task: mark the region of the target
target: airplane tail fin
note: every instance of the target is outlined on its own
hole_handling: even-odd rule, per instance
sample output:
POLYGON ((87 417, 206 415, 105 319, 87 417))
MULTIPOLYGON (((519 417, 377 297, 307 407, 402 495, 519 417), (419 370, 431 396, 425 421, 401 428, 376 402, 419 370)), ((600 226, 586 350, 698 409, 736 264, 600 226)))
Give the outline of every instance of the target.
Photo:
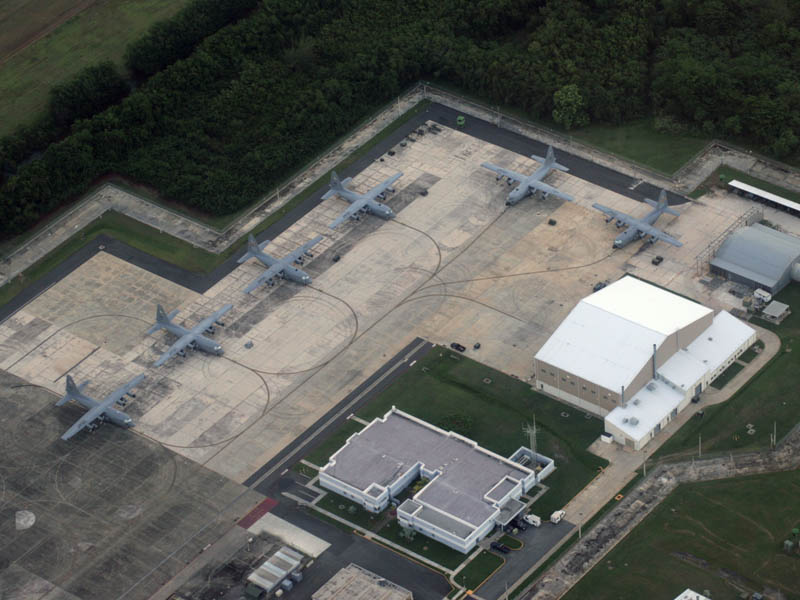
POLYGON ((553 147, 549 144, 547 152, 545 157, 541 157, 536 155, 532 155, 531 158, 543 164, 546 168, 567 172, 570 170, 567 167, 556 162, 555 154, 553 147))
POLYGON ((80 391, 78 387, 70 375, 66 375, 66 393, 56 404, 56 406, 62 406, 70 400, 76 398, 80 395, 80 391))
POLYGON ((651 206, 658 209, 662 211, 662 213, 670 214, 678 217, 680 213, 670 208, 668 204, 668 200, 666 191, 662 189, 659 195, 658 203, 648 198, 645 199, 645 202, 651 206))
POLYGON ((240 264, 248 260, 249 258, 257 256, 260 252, 260 248, 257 242, 252 234, 249 234, 248 238, 247 251, 243 256, 239 258, 237 262, 240 264))
POLYGON ((171 316, 166 313, 162 305, 158 304, 156 314, 156 322, 147 332, 148 336, 149 335, 156 332, 163 328, 171 322, 171 316))
POLYGON ((336 171, 332 171, 330 185, 332 189, 340 190, 343 189, 342 183, 336 171))

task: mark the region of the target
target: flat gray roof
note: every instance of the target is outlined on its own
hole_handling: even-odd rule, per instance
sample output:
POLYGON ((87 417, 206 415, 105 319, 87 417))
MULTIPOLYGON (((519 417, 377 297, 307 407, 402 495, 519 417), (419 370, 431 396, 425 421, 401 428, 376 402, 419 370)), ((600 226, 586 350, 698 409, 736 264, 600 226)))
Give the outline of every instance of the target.
POLYGON ((785 273, 800 256, 800 238, 787 234, 759 224, 737 230, 723 242, 715 257, 711 261, 711 265, 771 288, 779 282, 785 273))
POLYGON ((386 487, 420 463, 428 470, 441 471, 439 475, 418 494, 417 499, 445 513, 475 526, 483 523, 497 510, 483 497, 507 476, 521 481, 531 474, 531 470, 491 454, 479 447, 474 447, 460 438, 451 436, 434 427, 419 422, 399 412, 391 412, 382 420, 376 420, 356 435, 332 457, 332 462, 323 469, 327 474, 362 491, 367 490, 374 482, 386 487))
POLYGON ((764 308, 763 313, 768 316, 775 318, 780 317, 789 307, 788 305, 777 301, 772 301, 764 308))

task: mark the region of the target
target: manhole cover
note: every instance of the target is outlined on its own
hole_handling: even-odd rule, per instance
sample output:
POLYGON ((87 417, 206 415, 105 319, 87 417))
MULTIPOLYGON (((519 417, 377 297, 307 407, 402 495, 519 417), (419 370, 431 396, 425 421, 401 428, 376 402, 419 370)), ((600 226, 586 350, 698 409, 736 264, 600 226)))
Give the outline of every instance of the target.
POLYGON ((560 413, 561 418, 562 417, 565 418, 569 417, 569 413, 565 411, 564 411, 560 413))

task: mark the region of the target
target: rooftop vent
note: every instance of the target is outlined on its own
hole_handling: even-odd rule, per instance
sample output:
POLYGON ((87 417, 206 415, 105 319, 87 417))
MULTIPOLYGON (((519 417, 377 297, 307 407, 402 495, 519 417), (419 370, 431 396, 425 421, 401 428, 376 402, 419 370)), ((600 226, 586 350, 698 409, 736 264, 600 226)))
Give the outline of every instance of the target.
POLYGON ((624 424, 629 422, 629 418, 628 417, 626 417, 622 419, 623 424, 624 424))
POLYGON ((637 406, 640 404, 640 400, 637 398, 638 399, 634 399, 633 402, 634 405, 637 406))
POLYGON ((633 426, 637 425, 639 422, 639 420, 637 418, 633 417, 629 419, 629 424, 633 426))
POLYGON ((647 384, 646 388, 650 391, 654 391, 656 390, 656 386, 654 382, 651 382, 647 384))

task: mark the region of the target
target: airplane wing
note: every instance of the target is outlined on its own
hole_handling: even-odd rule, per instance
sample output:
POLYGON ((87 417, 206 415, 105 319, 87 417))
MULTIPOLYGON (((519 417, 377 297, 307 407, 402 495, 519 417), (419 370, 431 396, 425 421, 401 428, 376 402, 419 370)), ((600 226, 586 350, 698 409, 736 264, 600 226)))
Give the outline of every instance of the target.
POLYGON ((336 219, 328 226, 333 229, 350 218, 354 215, 366 205, 367 198, 365 196, 362 200, 356 201, 349 205, 349 207, 336 219))
POLYGON ((103 409, 99 404, 86 413, 67 430, 60 438, 65 441, 68 440, 78 433, 97 418, 98 418, 103 411, 103 409))
POLYGON ((639 226, 640 221, 626 214, 598 203, 594 203, 592 207, 606 214, 611 217, 631 226, 639 226))
POLYGON ((163 365, 168 360, 183 350, 192 343, 199 334, 195 334, 194 332, 191 332, 178 339, 175 343, 154 362, 153 366, 157 367, 163 365))
POLYGON ((677 247, 681 247, 683 244, 681 242, 658 229, 649 225, 642 223, 638 223, 635 227, 646 234, 660 240, 671 244, 677 247))
POLYGON ((119 387, 106 397, 98 406, 103 411, 113 405, 132 389, 139 385, 144 378, 144 374, 140 374, 122 386, 119 387))
POLYGON ((245 294, 251 292, 279 274, 283 270, 284 262, 274 264, 264 271, 244 289, 245 294))
POLYGON ((192 333, 196 335, 202 335, 209 326, 210 326, 233 308, 233 304, 227 304, 199 323, 192 329, 192 333))
POLYGON ((373 200, 378 196, 382 194, 396 181, 404 174, 401 172, 384 181, 378 185, 367 192, 366 196, 373 200))
POLYGON ((483 167, 493 171, 499 175, 507 177, 517 182, 523 181, 527 176, 512 171, 487 162, 481 163, 482 168, 483 167))
POLYGON ((570 195, 565 193, 552 186, 548 185, 541 181, 533 181, 528 184, 530 188, 533 188, 571 202, 575 199, 570 195))
POLYGON ((319 235, 305 244, 297 248, 286 256, 284 257, 283 261, 285 264, 289 264, 293 262, 303 255, 322 240, 323 236, 319 235))

